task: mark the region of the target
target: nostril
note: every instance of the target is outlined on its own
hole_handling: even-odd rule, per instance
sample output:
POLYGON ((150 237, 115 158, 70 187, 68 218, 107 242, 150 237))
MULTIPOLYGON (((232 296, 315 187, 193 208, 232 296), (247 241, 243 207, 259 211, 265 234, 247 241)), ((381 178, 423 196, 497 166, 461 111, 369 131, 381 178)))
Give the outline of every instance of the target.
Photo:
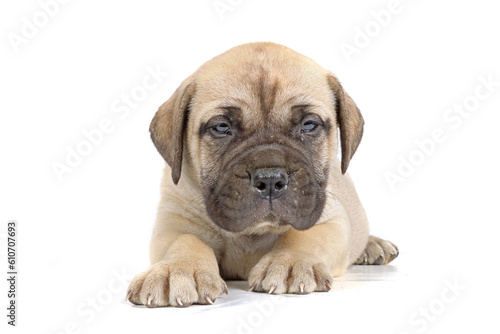
POLYGON ((282 182, 280 181, 275 184, 275 189, 278 190, 282 190, 284 188, 285 184, 282 182))
POLYGON ((259 191, 263 191, 266 190, 267 187, 265 183, 263 182, 258 182, 256 186, 256 187, 259 191))

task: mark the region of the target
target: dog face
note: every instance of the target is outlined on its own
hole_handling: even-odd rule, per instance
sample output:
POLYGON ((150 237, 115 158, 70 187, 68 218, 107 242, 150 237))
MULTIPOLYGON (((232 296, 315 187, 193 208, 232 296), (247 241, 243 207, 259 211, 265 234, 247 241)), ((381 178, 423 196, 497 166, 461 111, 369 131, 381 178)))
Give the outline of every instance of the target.
POLYGON ((325 205, 330 171, 336 160, 339 127, 341 136, 342 154, 341 170, 344 174, 361 138, 363 119, 353 101, 343 90, 336 78, 311 60, 285 47, 270 43, 254 43, 236 47, 206 63, 182 84, 168 101, 160 107, 151 124, 150 131, 154 143, 171 168, 174 183, 178 182, 183 168, 200 188, 208 215, 215 224, 227 231, 240 232, 255 226, 291 226, 299 230, 310 228, 318 221, 325 205))

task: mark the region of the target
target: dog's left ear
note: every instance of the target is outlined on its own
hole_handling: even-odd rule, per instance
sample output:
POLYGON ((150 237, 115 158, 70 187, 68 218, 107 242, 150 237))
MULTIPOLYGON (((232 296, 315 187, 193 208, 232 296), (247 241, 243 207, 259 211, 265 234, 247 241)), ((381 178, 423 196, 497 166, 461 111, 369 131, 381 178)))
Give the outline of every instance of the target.
POLYGON ((191 101, 194 95, 196 88, 192 77, 188 77, 167 101, 160 106, 151 123, 150 128, 151 138, 157 149, 161 155, 169 165, 172 171, 171 174, 174 184, 178 183, 181 174, 184 134, 187 123, 189 107, 191 101))
POLYGON ((328 74, 328 83, 335 96, 336 103, 335 108, 337 120, 337 124, 340 130, 341 145, 342 157, 341 168, 343 175, 346 171, 350 161, 356 150, 362 138, 364 121, 362 116, 358 108, 350 96, 345 92, 337 78, 333 74, 328 74))

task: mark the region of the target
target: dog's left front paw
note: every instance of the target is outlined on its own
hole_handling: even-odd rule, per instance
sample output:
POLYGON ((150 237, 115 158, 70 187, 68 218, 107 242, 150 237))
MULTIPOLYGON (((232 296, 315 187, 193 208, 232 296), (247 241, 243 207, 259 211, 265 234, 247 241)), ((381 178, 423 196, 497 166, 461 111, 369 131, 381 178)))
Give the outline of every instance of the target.
POLYGON ((250 287, 250 291, 267 292, 271 294, 281 294, 285 293, 304 294, 316 291, 330 291, 333 278, 327 266, 318 258, 308 254, 292 253, 280 251, 267 253, 255 266, 251 271, 248 280, 250 287))
POLYGON ((366 246, 364 250, 359 257, 353 264, 358 265, 380 265, 387 264, 394 260, 399 254, 398 247, 390 241, 386 240, 370 235, 366 246))

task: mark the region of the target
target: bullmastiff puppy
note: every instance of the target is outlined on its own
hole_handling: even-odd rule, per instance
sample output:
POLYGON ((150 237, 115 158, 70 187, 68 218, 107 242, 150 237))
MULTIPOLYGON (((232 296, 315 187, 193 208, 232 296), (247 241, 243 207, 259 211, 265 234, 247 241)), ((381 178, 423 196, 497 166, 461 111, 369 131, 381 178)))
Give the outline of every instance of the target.
POLYGON ((166 162, 161 187, 161 200, 150 246, 151 268, 133 278, 126 299, 133 303, 154 307, 212 304, 227 289, 224 280, 248 280, 251 292, 306 294, 315 291, 330 291, 334 277, 340 276, 350 264, 387 264, 398 255, 398 248, 390 242, 369 235, 367 217, 346 169, 362 138, 364 121, 356 105, 333 74, 321 67, 312 60, 285 47, 274 43, 250 43, 233 48, 207 62, 183 82, 170 98, 159 108, 151 123, 150 130, 152 141, 166 162), (340 139, 341 159, 336 158, 340 139))

